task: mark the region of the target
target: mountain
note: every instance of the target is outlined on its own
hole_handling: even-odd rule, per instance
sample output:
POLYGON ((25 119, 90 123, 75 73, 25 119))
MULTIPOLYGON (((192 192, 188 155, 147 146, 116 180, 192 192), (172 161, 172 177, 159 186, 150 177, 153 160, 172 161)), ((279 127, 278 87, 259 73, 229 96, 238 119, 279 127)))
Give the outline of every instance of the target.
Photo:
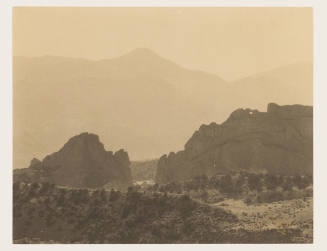
POLYGON ((238 90, 237 95, 239 100, 244 104, 243 107, 256 107, 259 109, 264 109, 265 104, 272 102, 282 104, 298 104, 313 105, 313 67, 311 63, 301 62, 300 63, 292 64, 277 68, 270 71, 264 72, 233 82, 234 88, 238 90), (290 102, 286 102, 288 98, 290 102))
POLYGON ((158 159, 154 159, 154 160, 132 161, 131 162, 131 171, 134 183, 135 182, 144 182, 148 181, 149 182, 153 182, 155 178, 156 169, 157 165, 158 159))
POLYGON ((37 58, 15 57, 13 61, 13 78, 14 160, 14 168, 25 168, 32 157, 41 158, 59 148, 63 142, 82 131, 91 131, 97 134, 110 149, 118 149, 122 147, 129 150, 130 157, 134 160, 156 158, 165 152, 182 149, 184 143, 200 123, 210 123, 210 121, 223 121, 228 115, 228 111, 241 107, 262 107, 269 102, 277 102, 281 104, 296 103, 312 105, 312 95, 301 88, 294 87, 294 82, 302 81, 312 94, 312 78, 309 65, 305 65, 309 70, 305 71, 292 70, 287 81, 279 84, 280 79, 273 81, 268 73, 258 77, 253 88, 248 80, 234 82, 227 82, 213 74, 186 69, 148 49, 139 48, 117 58, 94 61, 82 59, 47 56, 37 58), (258 86, 266 82, 279 87, 275 93, 268 88, 258 86))
POLYGON ((92 188, 101 187, 108 184, 121 187, 126 187, 132 183, 129 158, 127 152, 120 150, 114 153, 110 151, 106 151, 98 136, 94 134, 87 133, 83 133, 73 137, 58 151, 47 156, 41 161, 35 158, 31 162, 29 167, 24 169, 18 169, 14 170, 14 181, 33 182, 49 182, 57 185, 73 187, 81 187, 92 188))
POLYGON ((164 155, 159 159, 158 164, 156 178, 156 183, 165 183, 189 179, 204 174, 210 176, 217 174, 229 173, 233 171, 243 171, 259 173, 268 173, 293 175, 306 174, 312 174, 313 168, 313 110, 312 106, 292 105, 280 106, 273 103, 268 104, 267 112, 259 112, 258 110, 244 109, 236 109, 223 124, 212 123, 208 125, 202 125, 185 144, 184 150, 176 153, 172 152, 168 155, 164 155))

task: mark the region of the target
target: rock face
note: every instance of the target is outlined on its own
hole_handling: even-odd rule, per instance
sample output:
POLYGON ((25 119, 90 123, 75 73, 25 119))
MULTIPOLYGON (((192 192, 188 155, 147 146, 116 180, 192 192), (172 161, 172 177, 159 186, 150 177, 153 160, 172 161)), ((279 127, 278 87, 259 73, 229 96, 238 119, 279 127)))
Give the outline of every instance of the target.
POLYGON ((83 133, 73 137, 58 151, 45 157, 42 162, 36 159, 31 160, 30 168, 14 170, 14 180, 29 182, 38 181, 47 181, 59 185, 75 187, 86 187, 90 188, 101 187, 109 183, 113 183, 122 186, 129 186, 132 182, 129 157, 126 151, 120 150, 114 153, 110 151, 106 151, 98 136, 90 133, 83 133))
POLYGON ((131 163, 131 169, 132 177, 134 182, 142 182, 140 183, 147 182, 154 182, 155 178, 156 171, 157 167, 158 159, 153 159, 153 160, 133 161, 131 163))
POLYGON ((183 151, 162 156, 158 163, 157 169, 156 182, 163 183, 188 179, 198 175, 205 174, 209 176, 219 173, 227 173, 233 171, 243 171, 294 175, 295 174, 312 174, 313 168, 313 106, 292 105, 280 106, 271 102, 267 107, 267 112, 260 112, 256 110, 246 109, 239 109, 233 112, 225 122, 219 125, 215 123, 208 125, 202 125, 186 143, 183 151))

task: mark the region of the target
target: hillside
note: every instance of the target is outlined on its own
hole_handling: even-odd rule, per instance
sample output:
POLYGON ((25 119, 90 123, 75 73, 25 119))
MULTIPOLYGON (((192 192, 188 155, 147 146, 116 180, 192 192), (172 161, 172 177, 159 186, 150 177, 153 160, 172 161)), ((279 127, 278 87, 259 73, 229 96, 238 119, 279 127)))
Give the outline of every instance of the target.
POLYGON ((127 152, 120 150, 114 153, 110 151, 106 151, 98 136, 94 134, 86 133, 72 137, 58 152, 48 155, 41 161, 34 158, 28 168, 14 170, 14 181, 33 182, 47 182, 58 185, 73 187, 85 187, 92 188, 101 187, 105 185, 111 184, 122 188, 131 185, 132 181, 129 158, 127 152))
POLYGON ((213 74, 186 69, 148 49, 139 48, 117 58, 94 61, 84 59, 47 56, 37 58, 15 57, 13 61, 14 151, 14 168, 26 168, 33 157, 41 159, 61 146, 63 142, 82 131, 91 131, 100 136, 104 144, 112 149, 129 148, 130 159, 135 160, 156 158, 165 152, 181 150, 188 136, 192 134, 199 124, 225 120, 228 116, 229 111, 242 107, 256 107, 261 110, 268 102, 277 102, 281 104, 295 103, 312 105, 312 64, 292 65, 256 76, 230 83, 213 74))
POLYGON ((186 195, 170 195, 158 193, 141 193, 130 188, 127 193, 121 193, 113 190, 110 192, 103 190, 90 191, 85 189, 68 189, 58 188, 45 183, 41 184, 35 183, 31 184, 15 183, 13 193, 14 198, 13 213, 13 238, 15 243, 145 243, 282 243, 293 242, 293 238, 299 235, 300 229, 286 229, 282 230, 270 229, 264 230, 239 228, 235 230, 235 226, 239 221, 238 217, 218 207, 214 207, 193 201, 186 195))
POLYGON ((272 103, 268 105, 267 112, 259 112, 258 110, 244 109, 235 110, 224 123, 220 124, 212 123, 208 125, 202 125, 192 136, 185 145, 184 150, 176 153, 172 152, 168 155, 164 155, 159 159, 156 178, 156 182, 161 183, 166 183, 174 181, 184 180, 204 174, 210 176, 217 174, 228 173, 235 171, 244 171, 258 173, 268 173, 288 175, 312 174, 313 170, 313 110, 311 106, 293 105, 281 106, 272 103))

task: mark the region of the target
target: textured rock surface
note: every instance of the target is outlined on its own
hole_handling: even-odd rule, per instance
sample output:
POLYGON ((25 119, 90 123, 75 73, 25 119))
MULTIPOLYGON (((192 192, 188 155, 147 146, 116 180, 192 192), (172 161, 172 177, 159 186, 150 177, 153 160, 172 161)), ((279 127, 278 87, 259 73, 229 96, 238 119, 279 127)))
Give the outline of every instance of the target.
POLYGON ((270 102, 266 112, 260 112, 256 110, 246 109, 239 109, 233 112, 227 120, 220 125, 213 123, 209 125, 202 125, 193 135, 185 145, 184 151, 162 156, 159 161, 156 178, 157 183, 163 183, 187 179, 198 175, 205 174, 210 176, 217 173, 223 173, 242 170, 252 172, 264 172, 286 174, 311 174, 313 170, 313 108, 309 106, 295 105, 279 106, 270 102))
POLYGON ((105 184, 112 183, 118 184, 122 186, 126 186, 130 185, 132 181, 130 169, 130 163, 128 155, 124 150, 120 150, 115 153, 106 150, 96 134, 83 133, 71 138, 59 151, 45 157, 42 162, 36 159, 31 160, 30 168, 14 170, 14 181, 21 181, 29 182, 38 181, 47 181, 59 185, 75 187, 87 187, 91 188, 104 186, 105 184))

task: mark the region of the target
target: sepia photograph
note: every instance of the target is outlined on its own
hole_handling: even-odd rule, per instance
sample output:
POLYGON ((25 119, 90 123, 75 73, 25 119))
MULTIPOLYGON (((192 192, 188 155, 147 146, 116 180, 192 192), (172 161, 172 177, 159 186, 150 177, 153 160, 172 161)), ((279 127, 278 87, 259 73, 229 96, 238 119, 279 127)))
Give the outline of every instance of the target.
POLYGON ((313 126, 314 34, 313 27, 314 13, 312 7, 79 7, 63 7, 14 6, 12 10, 12 180, 12 244, 19 244, 313 244, 314 236, 313 126))

